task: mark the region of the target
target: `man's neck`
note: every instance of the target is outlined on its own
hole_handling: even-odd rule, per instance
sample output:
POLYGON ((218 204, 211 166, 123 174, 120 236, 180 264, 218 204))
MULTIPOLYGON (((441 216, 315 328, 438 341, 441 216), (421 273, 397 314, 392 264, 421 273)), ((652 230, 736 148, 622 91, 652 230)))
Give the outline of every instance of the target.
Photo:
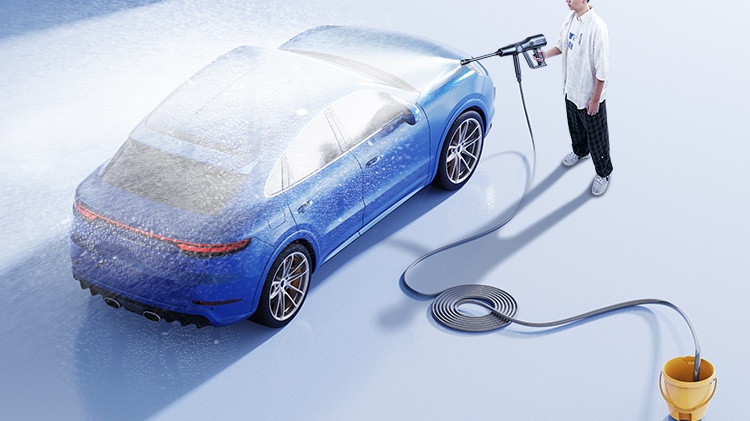
POLYGON ((580 18, 591 9, 591 8, 588 3, 585 3, 580 9, 576 10, 575 11, 578 18, 580 18))

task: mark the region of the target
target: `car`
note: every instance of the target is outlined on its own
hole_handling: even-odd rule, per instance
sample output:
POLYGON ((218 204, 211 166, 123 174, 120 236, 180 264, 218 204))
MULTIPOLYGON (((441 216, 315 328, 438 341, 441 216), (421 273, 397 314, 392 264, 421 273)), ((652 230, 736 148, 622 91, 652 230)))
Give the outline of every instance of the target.
POLYGON ((433 41, 408 34, 363 27, 319 26, 297 35, 277 48, 239 47, 219 57, 180 86, 138 124, 118 151, 80 183, 75 192, 70 244, 73 277, 93 295, 101 295, 108 305, 133 311, 155 321, 222 326, 249 319, 271 327, 283 327, 299 313, 315 270, 421 189, 432 183, 453 191, 463 186, 476 171, 494 113, 495 86, 481 63, 459 64, 465 53, 433 41))

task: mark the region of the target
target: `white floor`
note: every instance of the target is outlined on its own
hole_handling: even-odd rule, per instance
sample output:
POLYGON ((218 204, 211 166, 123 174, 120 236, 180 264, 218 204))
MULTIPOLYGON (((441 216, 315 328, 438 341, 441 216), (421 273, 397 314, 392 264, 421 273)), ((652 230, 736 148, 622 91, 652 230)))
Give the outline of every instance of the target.
MULTIPOLYGON (((510 59, 485 60, 498 88, 497 114, 478 173, 463 190, 452 194, 427 187, 318 271, 307 303, 291 326, 273 331, 248 322, 219 329, 153 323, 131 313, 112 309, 80 289, 70 276, 67 239, 74 187, 118 148, 138 121, 188 76, 220 54, 242 43, 273 47, 306 28, 320 24, 355 24, 397 29, 424 35, 478 55, 540 32, 553 43, 567 8, 563 1, 518 2, 481 0, 449 5, 421 0, 408 2, 198 1, 133 1, 130 8, 99 14, 100 3, 88 2, 92 13, 60 14, 61 2, 39 0, 0 15, 0 25, 9 28, 0 39, 0 228, 3 243, 0 258, 0 400, 6 419, 175 420, 209 418, 228 420, 335 419, 669 420, 658 386, 660 367, 671 358, 694 353, 689 330, 676 313, 661 307, 636 308, 568 328, 540 332, 514 325, 489 334, 461 334, 441 328, 429 315, 430 302, 408 295, 398 282, 402 271, 422 253, 502 220, 521 196, 528 173, 523 159, 534 160, 510 59)), ((526 97, 537 141, 536 171, 531 192, 517 217, 497 234, 429 259, 415 271, 412 285, 426 291, 464 283, 492 284, 511 293, 519 303, 518 317, 536 322, 558 319, 617 302, 639 298, 664 298, 682 307, 691 317, 701 338, 703 356, 716 366, 719 384, 706 420, 745 419, 749 377, 747 328, 749 205, 746 164, 750 151, 747 133, 748 60, 742 49, 750 10, 746 2, 591 2, 610 27, 612 75, 608 105, 614 171, 609 191, 598 199, 588 193, 594 173, 590 160, 566 170, 559 163, 569 149, 561 90, 559 57, 542 70, 523 69, 526 97)))

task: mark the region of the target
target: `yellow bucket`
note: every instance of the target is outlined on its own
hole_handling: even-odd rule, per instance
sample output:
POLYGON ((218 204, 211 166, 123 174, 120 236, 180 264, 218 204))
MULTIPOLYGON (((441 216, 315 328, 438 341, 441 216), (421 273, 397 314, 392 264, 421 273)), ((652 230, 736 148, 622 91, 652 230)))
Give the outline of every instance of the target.
POLYGON ((699 381, 693 382, 694 364, 695 358, 691 356, 673 358, 664 364, 663 370, 660 374, 659 384, 661 393, 667 404, 671 417, 677 420, 697 421, 703 418, 707 410, 709 401, 713 398, 717 385, 717 381, 713 365, 701 358, 699 381))

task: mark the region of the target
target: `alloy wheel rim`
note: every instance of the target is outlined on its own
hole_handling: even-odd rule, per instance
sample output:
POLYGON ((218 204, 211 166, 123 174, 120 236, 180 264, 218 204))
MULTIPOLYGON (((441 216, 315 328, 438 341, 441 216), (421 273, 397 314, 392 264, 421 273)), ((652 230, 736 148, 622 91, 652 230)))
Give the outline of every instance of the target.
POLYGON ((310 274, 309 261, 303 253, 295 252, 285 258, 275 273, 270 289, 269 300, 271 314, 277 321, 284 321, 292 317, 300 307, 307 292, 310 274))
POLYGON ((454 133, 450 141, 446 158, 446 175, 452 183, 458 184, 464 182, 473 172, 477 165, 482 146, 483 138, 482 127, 476 119, 470 118, 463 122, 454 133))

